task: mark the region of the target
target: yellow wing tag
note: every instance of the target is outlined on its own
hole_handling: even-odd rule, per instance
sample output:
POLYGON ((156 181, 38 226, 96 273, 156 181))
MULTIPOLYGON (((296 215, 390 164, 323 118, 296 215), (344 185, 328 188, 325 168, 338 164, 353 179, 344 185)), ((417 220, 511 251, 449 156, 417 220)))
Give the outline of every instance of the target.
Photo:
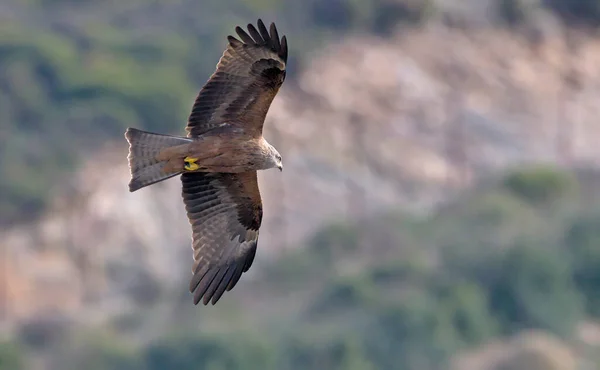
POLYGON ((197 158, 185 157, 187 158, 184 158, 185 165, 184 166, 185 170, 190 171, 194 171, 199 169, 199 167, 195 162, 199 159, 197 158))

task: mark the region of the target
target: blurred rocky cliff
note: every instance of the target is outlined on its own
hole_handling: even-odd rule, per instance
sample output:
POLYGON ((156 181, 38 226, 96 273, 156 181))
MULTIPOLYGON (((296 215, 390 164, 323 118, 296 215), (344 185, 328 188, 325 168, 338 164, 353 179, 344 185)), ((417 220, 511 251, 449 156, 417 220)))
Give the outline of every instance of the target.
MULTIPOLYGON (((350 37, 322 49, 299 74, 298 80, 285 85, 272 107, 267 120, 265 135, 283 154, 285 169, 281 174, 272 170, 259 174, 265 214, 257 265, 276 257, 279 252, 302 244, 303 240, 321 226, 333 220, 357 218, 399 207, 426 212, 456 191, 505 167, 528 162, 552 162, 566 165, 599 164, 600 150, 598 146, 600 106, 600 40, 582 32, 575 39, 555 32, 533 41, 520 33, 491 29, 449 28, 441 24, 400 30, 390 40, 369 36, 350 37)), ((184 292, 191 267, 190 232, 181 201, 178 178, 130 195, 127 190, 126 140, 111 143, 94 155, 86 153, 87 160, 73 175, 41 218, 0 231, 2 247, 4 325, 54 313, 100 321, 125 308, 150 299, 159 285, 184 292)), ((249 280, 258 267, 241 280, 249 280)))

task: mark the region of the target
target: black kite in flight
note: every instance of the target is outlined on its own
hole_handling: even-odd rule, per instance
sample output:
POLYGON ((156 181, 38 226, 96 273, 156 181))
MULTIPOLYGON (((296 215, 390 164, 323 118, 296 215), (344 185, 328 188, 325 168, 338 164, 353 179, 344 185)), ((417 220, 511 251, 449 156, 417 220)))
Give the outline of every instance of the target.
POLYGON ((238 26, 235 30, 241 40, 228 35, 228 45, 217 65, 216 70, 198 94, 187 123, 187 137, 164 135, 128 128, 125 136, 130 145, 128 158, 131 175, 130 192, 181 174, 183 199, 192 230, 192 246, 194 253, 193 276, 188 287, 194 295, 194 303, 215 304, 226 290, 231 290, 250 267, 254 259, 262 217, 262 203, 257 181, 257 170, 283 168, 281 154, 262 137, 263 124, 270 105, 285 79, 288 50, 286 36, 280 38, 274 23, 268 30, 259 18, 257 25, 247 24, 248 33, 238 26))

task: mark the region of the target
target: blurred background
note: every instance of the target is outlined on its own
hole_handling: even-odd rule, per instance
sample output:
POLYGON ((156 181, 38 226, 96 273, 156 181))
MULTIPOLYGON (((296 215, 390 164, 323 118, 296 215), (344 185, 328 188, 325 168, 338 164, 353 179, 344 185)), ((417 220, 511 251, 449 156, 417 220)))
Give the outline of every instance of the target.
POLYGON ((0 370, 326 369, 355 370, 563 370, 600 369, 600 37, 600 0, 4 0, 0 1, 0 370), (127 144, 122 134, 127 126, 182 136, 195 95, 212 72, 235 26, 255 21, 275 22, 291 44, 288 79, 270 109, 264 135, 283 155, 286 171, 264 171, 258 177, 264 202, 264 219, 255 266, 214 306, 194 306, 187 288, 192 266, 191 232, 180 196, 181 182, 176 178, 132 194, 128 192, 127 144))

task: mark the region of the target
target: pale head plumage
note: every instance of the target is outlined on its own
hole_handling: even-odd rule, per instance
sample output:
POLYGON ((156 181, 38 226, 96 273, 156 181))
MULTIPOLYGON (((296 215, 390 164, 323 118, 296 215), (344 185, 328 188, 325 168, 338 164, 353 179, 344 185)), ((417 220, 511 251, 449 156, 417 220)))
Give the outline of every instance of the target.
POLYGON ((278 168, 281 172, 283 169, 282 157, 281 155, 274 146, 273 146, 265 140, 263 139, 267 149, 266 165, 266 169, 274 168, 278 168))

